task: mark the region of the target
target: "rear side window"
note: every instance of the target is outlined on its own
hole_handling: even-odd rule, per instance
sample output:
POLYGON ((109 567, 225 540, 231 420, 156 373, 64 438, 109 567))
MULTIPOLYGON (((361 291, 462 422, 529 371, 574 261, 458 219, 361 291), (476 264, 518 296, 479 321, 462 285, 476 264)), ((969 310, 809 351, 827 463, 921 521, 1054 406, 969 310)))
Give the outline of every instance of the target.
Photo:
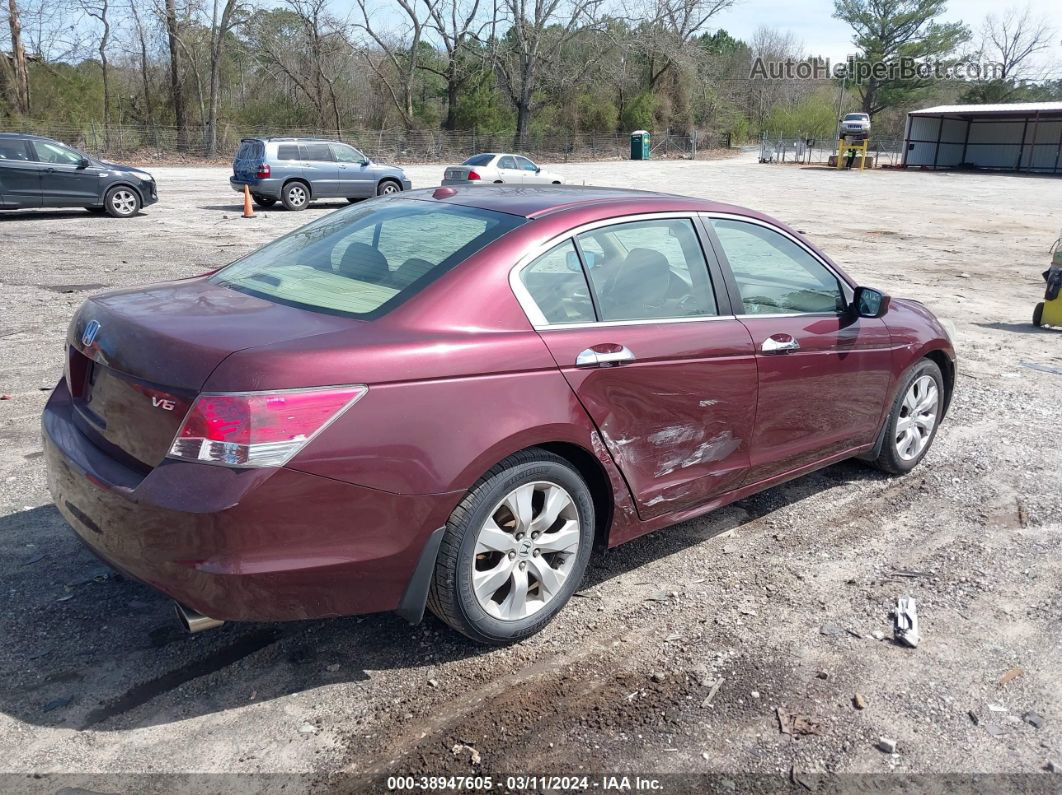
POLYGON ((379 317, 489 243, 525 222, 521 217, 474 208, 396 199, 343 209, 311 223, 224 268, 211 277, 210 281, 270 300, 312 310, 364 319, 379 317))
POLYGON ((13 139, 0 139, 0 160, 8 160, 27 161, 31 159, 27 144, 25 141, 13 139))
POLYGON ((322 161, 329 162, 334 160, 330 146, 326 143, 319 143, 317 144, 301 144, 300 148, 303 155, 303 159, 311 161, 322 161))
POLYGON ((489 164, 493 160, 494 156, 493 154, 479 154, 471 157, 465 160, 461 165, 476 166, 484 166, 489 164))
POLYGON ((593 253, 588 266, 602 321, 610 321, 685 318, 717 315, 717 309, 705 258, 692 223, 689 219, 676 218, 623 223, 596 229, 579 236, 580 245, 593 253))
POLYGON ((510 156, 506 156, 501 158, 497 166, 502 169, 516 169, 516 163, 514 158, 510 156))
POLYGON ((299 146, 295 144, 284 144, 278 145, 277 152, 277 159, 281 161, 293 161, 300 160, 299 146))
POLYGON ((560 324, 565 323, 594 322, 595 316, 589 290, 573 241, 569 239, 537 258, 520 272, 520 279, 548 322, 560 324))

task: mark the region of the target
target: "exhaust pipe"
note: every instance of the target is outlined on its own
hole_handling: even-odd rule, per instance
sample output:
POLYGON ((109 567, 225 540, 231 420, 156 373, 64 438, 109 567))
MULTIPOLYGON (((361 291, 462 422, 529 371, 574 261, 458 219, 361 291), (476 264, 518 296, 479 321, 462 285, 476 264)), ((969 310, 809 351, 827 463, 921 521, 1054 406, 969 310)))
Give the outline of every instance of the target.
POLYGON ((206 616, 191 608, 181 604, 175 601, 174 604, 176 613, 179 620, 185 630, 190 633, 196 633, 221 626, 226 622, 206 616))

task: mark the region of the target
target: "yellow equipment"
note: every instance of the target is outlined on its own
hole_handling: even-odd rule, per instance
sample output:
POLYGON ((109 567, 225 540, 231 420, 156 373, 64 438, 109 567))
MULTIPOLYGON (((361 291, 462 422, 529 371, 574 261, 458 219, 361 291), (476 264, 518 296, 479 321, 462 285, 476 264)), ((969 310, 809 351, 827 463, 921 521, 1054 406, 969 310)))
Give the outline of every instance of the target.
POLYGON ((1044 301, 1037 304, 1033 313, 1033 323, 1037 326, 1049 325, 1058 327, 1062 327, 1062 236, 1054 244, 1052 248, 1052 266, 1042 274, 1047 284, 1044 297, 1044 301))
POLYGON ((849 142, 842 136, 838 142, 838 149, 835 164, 836 168, 840 169, 845 168, 845 157, 846 150, 853 158, 859 156, 859 168, 861 172, 864 168, 868 154, 869 138, 865 137, 859 140, 854 140, 849 142))

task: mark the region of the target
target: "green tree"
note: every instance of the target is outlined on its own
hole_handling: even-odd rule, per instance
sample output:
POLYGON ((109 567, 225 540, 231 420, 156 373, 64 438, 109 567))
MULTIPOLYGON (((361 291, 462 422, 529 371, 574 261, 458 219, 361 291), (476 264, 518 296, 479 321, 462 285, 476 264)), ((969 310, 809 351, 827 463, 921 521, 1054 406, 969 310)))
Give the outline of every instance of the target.
MULTIPOLYGON (((934 20, 945 10, 946 0, 835 0, 834 17, 846 22, 854 31, 853 42, 860 51, 856 61, 871 65, 882 63, 895 68, 903 59, 946 62, 958 46, 970 38, 970 32, 961 22, 939 23, 934 20)), ((862 110, 872 116, 887 108, 913 101, 931 85, 932 76, 906 78, 897 74, 884 76, 871 74, 866 77, 857 77, 854 81, 862 100, 862 110)))

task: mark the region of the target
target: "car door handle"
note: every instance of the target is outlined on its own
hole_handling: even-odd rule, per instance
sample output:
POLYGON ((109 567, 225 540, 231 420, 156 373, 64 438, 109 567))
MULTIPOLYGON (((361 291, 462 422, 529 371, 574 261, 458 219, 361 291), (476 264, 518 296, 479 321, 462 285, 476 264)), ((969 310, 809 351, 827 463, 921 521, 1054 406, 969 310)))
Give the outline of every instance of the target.
POLYGON ((784 353, 801 349, 799 343, 793 336, 785 333, 777 333, 765 339, 761 345, 761 351, 765 353, 784 353))
POLYGON ((612 343, 594 345, 578 354, 575 364, 579 367, 612 366, 611 365, 635 361, 636 357, 630 349, 623 345, 612 343))

